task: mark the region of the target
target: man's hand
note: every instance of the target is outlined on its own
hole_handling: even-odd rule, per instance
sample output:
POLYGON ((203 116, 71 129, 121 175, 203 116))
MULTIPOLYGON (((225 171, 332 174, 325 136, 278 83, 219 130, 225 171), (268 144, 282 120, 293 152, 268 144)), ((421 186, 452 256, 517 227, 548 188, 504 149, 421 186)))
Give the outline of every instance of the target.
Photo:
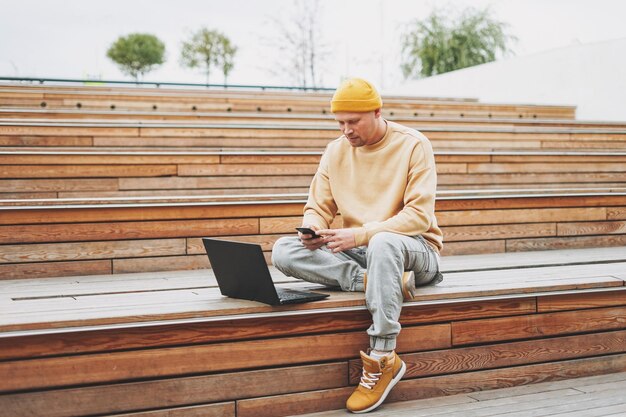
POLYGON ((314 238, 309 234, 304 234, 298 231, 298 235, 302 243, 307 249, 312 250, 316 250, 325 245, 324 239, 319 233, 316 226, 311 226, 305 225, 304 227, 310 228, 318 233, 318 237, 314 238))
POLYGON ((323 240, 327 247, 334 253, 351 249, 356 247, 355 237, 353 229, 349 228, 344 228, 342 229, 326 229, 318 230, 317 233, 323 236, 323 240))

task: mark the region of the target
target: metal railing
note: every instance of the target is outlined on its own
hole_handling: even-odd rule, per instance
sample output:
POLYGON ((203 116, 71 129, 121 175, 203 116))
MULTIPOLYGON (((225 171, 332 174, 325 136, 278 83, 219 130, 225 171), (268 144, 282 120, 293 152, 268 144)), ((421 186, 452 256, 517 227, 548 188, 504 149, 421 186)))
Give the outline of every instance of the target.
POLYGON ((44 84, 48 83, 52 84, 61 83, 88 85, 125 85, 165 87, 181 87, 208 88, 254 90, 285 90, 332 92, 336 88, 322 87, 290 86, 260 85, 228 84, 194 83, 164 82, 154 81, 132 81, 110 80, 76 79, 47 78, 35 77, 8 77, 0 76, 0 81, 25 82, 44 84))

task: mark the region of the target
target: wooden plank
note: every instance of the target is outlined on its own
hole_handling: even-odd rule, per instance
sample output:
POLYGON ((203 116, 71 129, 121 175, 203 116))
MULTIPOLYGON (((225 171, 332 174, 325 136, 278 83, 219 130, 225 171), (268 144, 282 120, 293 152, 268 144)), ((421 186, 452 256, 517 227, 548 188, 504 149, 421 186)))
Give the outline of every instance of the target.
POLYGON ((531 210, 520 209, 500 210, 478 210, 456 211, 443 211, 437 212, 437 218, 440 226, 484 225, 491 224, 527 223, 579 221, 606 220, 606 209, 601 207, 588 207, 586 208, 551 208, 531 210))
POLYGON ((293 175, 289 176, 262 176, 251 178, 247 176, 187 177, 138 178, 119 178, 119 190, 126 190, 163 189, 193 189, 195 188, 208 189, 216 188, 220 189, 245 187, 250 188, 253 183, 256 188, 262 189, 264 187, 306 187, 311 183, 312 175, 293 175))
POLYGON ((453 185, 478 184, 482 185, 489 184, 511 185, 522 184, 547 184, 570 183, 624 183, 624 173, 598 172, 587 173, 581 172, 553 173, 541 173, 525 172, 523 173, 480 174, 441 174, 438 178, 438 185, 453 185))
POLYGON ((35 225, 0 226, 0 244, 21 243, 73 242, 78 241, 103 241, 129 239, 169 238, 178 237, 239 235, 254 234, 259 233, 258 219, 253 218, 234 218, 229 219, 213 219, 170 221, 120 222, 35 225))
MULTIPOLYGON (((228 164, 210 165, 206 164, 200 165, 179 165, 178 172, 178 176, 242 176, 247 175, 255 177, 258 176, 276 176, 293 175, 297 176, 308 175, 313 176, 317 169, 317 164, 285 164, 228 164)), ((250 180, 256 181, 254 178, 250 180)))
MULTIPOLYGON (((63 296, 29 300, 17 297, 14 305, 9 308, 10 313, 2 316, 4 331, 25 329, 46 328, 75 325, 79 326, 127 322, 130 318, 134 321, 149 321, 196 317, 214 317, 229 314, 249 314, 276 311, 277 308, 249 301, 222 298, 214 287, 206 287, 202 284, 193 283, 189 285, 166 286, 158 291, 152 291, 148 288, 129 291, 75 290, 64 290, 59 293, 63 296), (98 295, 98 297, 89 296, 89 293, 98 295)), ((611 264, 612 270, 603 265, 586 269, 576 265, 555 275, 560 268, 541 268, 536 272, 529 273, 522 271, 516 274, 507 271, 507 279, 503 281, 501 271, 481 271, 459 274, 446 274, 445 285, 422 288, 415 301, 447 300, 474 297, 478 294, 484 297, 514 294, 518 297, 539 292, 591 289, 617 287, 623 287, 625 281, 613 277, 593 276, 594 271, 610 272, 623 270, 623 264, 611 264)), ((343 307, 364 307, 363 294, 328 291, 333 295, 328 299, 317 303, 286 307, 283 309, 313 309, 343 307)), ((311 288, 311 284, 301 283, 300 288, 311 288)), ((110 282, 117 277, 106 277, 110 282)), ((207 286, 211 282, 207 276, 207 286)))
POLYGON ((149 177, 177 175, 177 167, 174 165, 140 165, 142 166, 106 165, 79 166, 71 165, 16 165, 0 166, 0 178, 16 179, 19 178, 96 178, 105 177, 109 178, 122 177, 149 177))
MULTIPOLYGON (((235 320, 231 320, 226 316, 223 320, 154 326, 94 330, 89 332, 58 332, 51 334, 5 338, 0 338, 0 359, 5 360, 11 359, 43 357, 53 355, 73 354, 157 347, 245 340, 260 338, 279 337, 343 331, 366 330, 371 323, 371 315, 364 309, 355 311, 342 311, 332 313, 308 311, 303 321, 302 315, 286 316, 272 316, 235 320)), ((434 322, 527 314, 536 311, 534 298, 523 299, 470 302, 429 306, 404 306, 400 320, 403 327, 434 322)))
POLYGON ((52 124, 44 125, 31 125, 29 126, 0 124, 0 136, 69 136, 73 137, 82 136, 91 136, 95 135, 102 136, 119 136, 134 137, 139 136, 139 128, 131 127, 127 127, 88 125, 83 126, 57 125, 52 124))
MULTIPOLYGON (((436 397, 482 391, 492 389, 517 386, 535 383, 560 380, 616 372, 623 372, 626 368, 626 354, 605 357, 573 360, 554 363, 529 365, 517 367, 414 379, 400 381, 391 392, 386 403, 436 397)), ((345 401, 354 388, 339 388, 341 389, 324 390, 273 397, 238 400, 237 417, 270 417, 317 412, 341 408, 345 408, 345 401)))
POLYGON ((90 136, 65 136, 61 137, 49 136, 34 136, 23 135, 19 136, 0 136, 0 146, 20 146, 29 147, 33 146, 78 147, 82 146, 89 147, 93 146, 93 138, 90 136))
POLYGON ((486 240, 482 241, 449 242, 445 242, 441 255, 445 258, 446 256, 463 255, 502 253, 506 252, 506 240, 486 240))
MULTIPOLYGON (((404 354, 401 359, 408 365, 404 379, 429 376, 450 374, 487 369, 504 368, 535 363, 551 362, 563 360, 613 354, 626 352, 626 330, 617 332, 597 333, 590 337, 586 335, 561 337, 542 340, 537 340, 436 351, 404 354)), ((362 363, 360 359, 350 361, 350 383, 357 385, 362 374, 362 363)))
POLYGON ((119 137, 93 137, 93 147, 152 147, 156 146, 169 147, 210 147, 218 149, 221 148, 249 148, 256 149, 279 148, 300 148, 312 150, 323 150, 332 139, 313 139, 309 138, 303 139, 286 138, 280 139, 264 138, 266 139, 252 138, 241 138, 233 137, 229 138, 213 137, 205 137, 201 135, 198 137, 141 137, 137 138, 119 137))
POLYGON ((556 236, 557 232, 557 223, 532 223, 530 224, 514 224, 478 226, 462 226, 442 227, 442 231, 445 237, 446 244, 449 242, 472 240, 471 241, 502 239, 518 238, 534 236, 539 237, 552 236, 556 236))
POLYGON ((610 207, 612 208, 607 208, 607 219, 610 220, 626 220, 626 207, 610 207))
MULTIPOLYGON (((301 216, 303 204, 298 202, 267 204, 256 204, 252 202, 245 206, 224 203, 220 206, 214 205, 205 207, 197 206, 149 207, 124 207, 114 208, 106 206, 98 209, 67 207, 62 210, 49 210, 45 209, 26 211, 5 209, 0 219, 0 224, 42 223, 41 219, 45 218, 47 223, 69 222, 66 219, 82 218, 86 221, 145 220, 164 219, 201 218, 229 217, 224 215, 225 212, 246 213, 246 216, 258 216, 262 213, 265 217, 288 215, 301 216), (211 217, 207 212, 215 213, 211 217)), ((595 206, 618 205, 624 201, 626 197, 616 195, 598 197, 585 196, 550 198, 541 197, 523 198, 465 199, 439 200, 437 204, 438 217, 455 216, 462 218, 464 212, 471 212, 470 209, 475 209, 475 216, 480 217, 486 214, 497 214, 503 216, 508 213, 522 216, 522 212, 531 212, 527 210, 489 212, 481 214, 478 209, 497 207, 524 208, 577 205, 591 208, 581 210, 580 220, 607 220, 603 215, 605 208, 595 206), (457 213, 445 213, 450 211, 457 211, 457 213)), ((548 212, 553 217, 570 212, 548 212)), ((454 225, 450 218, 447 225, 454 225)), ((578 220, 569 218, 570 222, 578 220)), ((456 223, 463 223, 457 219, 456 223)), ((575 214, 576 210, 570 211, 575 214)))
POLYGON ((124 257, 138 257, 168 255, 185 255, 186 243, 185 239, 154 239, 152 240, 138 240, 102 242, 61 243, 14 245, 4 245, 0 254, 0 264, 7 263, 21 263, 58 261, 100 259, 124 257))
POLYGON ((603 222, 583 222, 561 223, 557 224, 557 235, 562 236, 598 235, 613 234, 626 234, 626 221, 607 221, 603 222))
POLYGON ((117 414, 116 417, 236 417, 236 407, 235 402, 230 402, 228 403, 210 404, 177 408, 173 408, 157 411, 150 411, 137 413, 123 414, 117 414))
POLYGON ((108 274, 112 273, 111 260, 96 260, 94 261, 49 262, 13 264, 0 264, 0 280, 25 279, 44 277, 79 276, 86 275, 108 274))
POLYGON ((292 416, 329 410, 341 409, 345 409, 346 400, 355 389, 352 387, 348 387, 329 390, 320 390, 311 392, 279 396, 254 399, 244 399, 237 402, 237 417, 269 417, 292 416))
MULTIPOLYGON (((512 141, 492 140, 471 140, 459 139, 455 140, 445 139, 433 139, 428 135, 431 142, 435 150, 475 150, 479 149, 490 150, 498 150, 502 149, 509 150, 513 145, 512 141)), ((520 141, 518 140, 514 142, 514 148, 526 150, 533 149, 541 149, 542 142, 538 140, 528 140, 520 141)), ((549 146, 546 146, 546 148, 553 149, 549 146)), ((569 144, 569 142, 562 142, 565 144, 569 144)), ((562 147, 556 147, 560 149, 562 147)))
POLYGON ((14 192, 18 190, 26 192, 75 191, 95 191, 99 190, 110 191, 114 191, 118 190, 118 179, 103 179, 98 179, 14 179, 0 180, 0 192, 14 192))
POLYGON ((550 312, 568 310, 577 310, 582 309, 615 306, 626 305, 626 295, 623 291, 614 292, 611 291, 607 292, 602 292, 586 294, 580 294, 558 295, 542 297, 538 298, 538 312, 550 312))
POLYGON ((552 162, 568 163, 581 162, 585 163, 592 162, 601 162, 605 163, 616 162, 626 162, 626 155, 615 155, 607 154, 597 155, 586 153, 582 153, 578 155, 560 154, 537 154, 531 155, 520 153, 516 154, 512 153, 511 154, 503 155, 493 154, 490 161, 479 161, 482 162, 507 163, 524 164, 532 162, 554 163, 552 162))
POLYGON ((597 247, 626 246, 626 235, 610 235, 608 236, 591 236, 571 237, 549 238, 537 238, 506 240, 506 251, 511 252, 562 249, 588 248, 597 247))
POLYGON ((487 163, 491 162, 493 156, 488 154, 466 154, 446 153, 446 151, 435 151, 435 160, 437 165, 447 163, 461 163, 467 166, 467 163, 478 163, 482 162, 487 163))
POLYGON ((536 208, 575 207, 607 207, 608 211, 611 206, 624 206, 625 196, 605 194, 601 196, 588 196, 584 195, 566 196, 539 196, 519 198, 501 197, 494 196, 493 198, 478 198, 472 197, 453 199, 438 199, 436 202, 436 210, 438 218, 443 211, 469 210, 508 209, 536 208))
POLYGON ((136 207, 131 206, 83 208, 78 206, 59 209, 38 209, 34 210, 4 209, 0 218, 0 224, 35 224, 70 223, 79 218, 83 222, 95 222, 167 220, 200 219, 210 219, 236 217, 259 217, 262 213, 263 217, 294 216, 302 214, 303 203, 299 202, 275 203, 265 204, 252 202, 248 204, 209 204, 205 205, 136 207))
MULTIPOLYGON (((65 321, 75 322, 79 325, 125 322, 130 318, 144 321, 196 317, 201 317, 274 311, 275 309, 256 303, 240 300, 222 299, 214 288, 206 287, 214 284, 207 275, 206 281, 175 285, 175 281, 167 285, 160 284, 158 293, 151 291, 152 286, 146 284, 146 288, 125 289, 121 292, 109 291, 104 288, 79 287, 55 290, 46 293, 48 300, 20 300, 2 317, 4 325, 15 328, 32 328, 71 325, 65 321), (98 294, 98 297, 82 296, 85 294, 98 294), (41 322, 42 317, 46 318, 45 322, 41 322)), ((446 273, 445 284, 421 289, 415 301, 446 300, 479 296, 515 295, 519 297, 526 293, 620 287, 624 287, 624 280, 613 276, 623 274, 624 264, 616 263, 587 266, 547 267, 507 272, 503 277, 502 271, 481 271, 458 273, 446 273), (598 272, 608 276, 597 276, 598 272)), ((360 306, 364 305, 363 295, 359 293, 332 292, 332 297, 325 301, 296 308, 322 308, 360 306)), ((116 277, 105 277, 105 281, 111 281, 114 289, 116 277)), ((35 287, 37 295, 42 292, 35 287)))
POLYGON ((473 393, 472 397, 479 401, 497 400, 511 396, 520 396, 550 391, 558 391, 571 388, 575 389, 581 393, 585 393, 588 386, 592 385, 596 386, 607 383, 622 384, 626 376, 623 372, 616 372, 618 373, 601 374, 594 376, 590 376, 528 385, 523 385, 510 388, 473 393))
MULTIPOLYGON (((277 239, 284 235, 251 235, 249 236, 240 236, 232 237, 225 236, 224 239, 231 240, 235 240, 239 242, 251 243, 260 245, 263 251, 271 251, 277 239)), ((206 252, 201 239, 197 238, 188 238, 187 253, 190 254, 205 254, 206 252)), ((298 232, 294 232, 294 234, 298 232)))
MULTIPOLYGON (((598 407, 613 402, 620 405, 623 401, 618 390, 608 390, 600 393, 589 395, 581 392, 565 383, 573 380, 547 382, 509 388, 505 388, 474 393, 458 394, 452 396, 392 403, 387 404, 376 412, 382 416, 425 417, 433 415, 444 415, 448 417, 483 416, 500 416, 509 415, 513 417, 546 416, 572 417, 572 414, 552 414, 559 408, 569 408, 571 413, 575 408, 580 408, 591 414, 573 414, 579 417, 604 416, 598 407), (502 393, 500 398, 481 400, 483 394, 502 393)), ((341 415, 341 411, 337 410, 319 414, 315 417, 336 417, 341 415)), ((595 377, 583 377, 576 380, 592 379, 595 377)))
POLYGON ((267 152, 263 154, 226 154, 220 155, 220 163, 223 164, 251 164, 249 163, 274 165, 279 164, 288 164, 286 163, 308 165, 313 164, 317 166, 319 163, 321 152, 310 154, 312 152, 288 154, 283 155, 267 152))
POLYGON ((611 248, 592 248, 527 252, 514 252, 503 254, 493 254, 462 256, 449 256, 441 258, 441 269, 444 273, 449 272, 502 269, 506 270, 510 269, 549 266, 553 266, 577 264, 594 264, 612 262, 626 262, 626 247, 613 247, 611 248))
MULTIPOLYGON (((160 190, 128 190, 124 191, 68 192, 58 192, 58 198, 79 198, 96 199, 110 201, 110 198, 123 197, 127 199, 132 199, 138 197, 165 197, 169 199, 178 197, 201 196, 207 196, 208 193, 212 198, 226 195, 230 196, 235 195, 252 195, 259 194, 259 188, 238 188, 234 189, 211 189, 209 193, 203 189, 160 190)), ((301 194, 304 199, 308 191, 308 187, 271 187, 262 189, 262 194, 274 195, 277 194, 301 194)), ((57 195, 50 196, 42 196, 42 198, 57 198, 57 195)), ((249 200, 251 197, 243 197, 242 200, 249 200)), ((290 195, 286 197, 292 198, 290 195)))
POLYGON ((536 148, 543 149, 547 149, 551 150, 556 149, 576 149, 574 150, 583 149, 587 150, 590 149, 600 149, 604 150, 619 149, 621 150, 624 149, 625 145, 618 142, 610 141, 576 141, 571 140, 567 141, 549 141, 543 142, 536 148))
POLYGON ((54 192, 41 192, 43 193, 35 192, 31 192, 21 193, 17 190, 14 192, 4 193, 0 193, 0 200, 23 199, 53 199, 58 198, 58 193, 54 192))
MULTIPOLYGON (((140 136, 144 138, 155 137, 187 137, 250 138, 255 139, 272 138, 285 138, 294 139, 298 138, 313 139, 325 139, 332 140, 340 135, 332 128, 315 127, 317 128, 288 127, 280 126, 282 127, 270 128, 265 126, 261 129, 247 125, 227 127, 223 125, 207 126, 198 127, 192 126, 178 126, 173 125, 165 127, 140 127, 140 136)), ((119 136, 117 135, 107 134, 102 136, 119 136)))
MULTIPOLYGON (((91 154, 84 151, 79 152, 73 151, 62 151, 64 149, 48 148, 49 153, 27 154, 4 154, 0 155, 0 165, 152 165, 175 164, 217 164, 220 160, 220 155, 216 154, 200 154, 202 153, 179 154, 165 150, 154 150, 161 153, 156 154, 140 153, 133 154, 123 153, 113 150, 101 151, 97 153, 91 154)), ((36 152, 43 152, 47 148, 38 148, 36 152)), ((91 146, 90 145, 75 145, 78 146, 91 146)))
POLYGON ((537 315, 521 316, 506 318, 483 319, 474 321, 460 321, 452 323, 452 338, 454 346, 522 339, 533 339, 546 337, 596 331, 616 330, 626 328, 626 307, 609 307, 587 310, 548 313, 537 315))
POLYGON ((0 407, 10 415, 45 415, 49 417, 66 417, 127 412, 133 410, 147 410, 235 400, 248 397, 286 394, 295 392, 344 387, 347 381, 347 362, 327 364, 277 368, 265 370, 218 374, 111 385, 68 389, 0 396, 0 407))
POLYGON ((181 256, 151 257, 112 259, 113 269, 113 274, 139 273, 148 272, 176 271, 185 270, 189 271, 210 268, 210 264, 206 255, 185 255, 181 256))
MULTIPOLYGON (((593 396, 580 394, 567 397, 567 401, 560 401, 556 398, 541 401, 534 403, 523 403, 514 405, 495 407, 492 411, 508 414, 512 417, 524 417, 529 415, 538 416, 571 417, 605 417, 612 415, 619 417, 620 413, 612 414, 613 411, 626 411, 626 405, 620 397, 620 393, 616 390, 612 392, 607 392, 593 396)), ((452 416, 458 416, 455 412, 452 416)))
POLYGON ((585 161, 585 163, 561 163, 557 162, 545 163, 534 163, 529 161, 520 163, 472 163, 468 164, 468 173, 472 174, 477 173, 556 173, 581 173, 610 172, 617 172, 624 173, 626 166, 623 162, 619 163, 599 162, 585 161))
MULTIPOLYGON (((0 380, 0 392, 84 384, 113 382, 130 379, 163 377, 273 366, 282 366, 313 362, 329 361, 351 358, 369 345, 369 338, 365 332, 347 332, 332 334, 183 347, 157 350, 146 350, 39 359, 27 361, 0 362, 0 373, 8 377, 0 380), (219 357, 220 361, 205 361, 206 357, 219 357), (74 370, 70 373, 64 372, 68 367, 74 370), (303 351, 302 346, 309 347, 303 351), (248 354, 256 351, 255 355, 248 354)), ((415 351, 450 347, 450 326, 445 324, 404 328, 398 343, 398 351, 415 351)))
POLYGON ((467 164, 463 163, 437 163, 436 170, 439 175, 450 174, 467 174, 467 164))

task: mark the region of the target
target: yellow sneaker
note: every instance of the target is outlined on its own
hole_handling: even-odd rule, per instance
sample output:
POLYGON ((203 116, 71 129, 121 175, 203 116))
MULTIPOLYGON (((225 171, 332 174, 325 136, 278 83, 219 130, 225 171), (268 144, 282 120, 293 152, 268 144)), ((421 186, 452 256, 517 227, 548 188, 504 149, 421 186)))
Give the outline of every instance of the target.
POLYGON ((373 410, 379 406, 384 401, 391 390, 403 376, 406 370, 406 365, 395 352, 388 356, 380 359, 380 362, 361 351, 360 353, 363 364, 363 373, 359 384, 353 393, 348 399, 346 405, 347 409, 354 413, 365 413, 373 410))

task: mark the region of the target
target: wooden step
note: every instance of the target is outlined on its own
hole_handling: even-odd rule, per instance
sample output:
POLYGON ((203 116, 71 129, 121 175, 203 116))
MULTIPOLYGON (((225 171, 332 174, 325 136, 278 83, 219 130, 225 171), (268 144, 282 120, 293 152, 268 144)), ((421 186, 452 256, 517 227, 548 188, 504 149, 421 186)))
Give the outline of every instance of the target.
MULTIPOLYGON (((0 408, 11 415, 83 416, 108 414, 147 415, 158 412, 185 415, 223 415, 278 416, 341 409, 356 384, 359 369, 358 350, 366 348, 369 319, 362 293, 331 292, 329 300, 292 306, 272 307, 250 301, 221 298, 209 271, 159 273, 120 276, 90 276, 36 280, 0 281, 0 309, 11 313, 0 317, 0 372, 10 377, 0 380, 0 408)), ((444 259, 444 281, 435 287, 423 288, 415 300, 404 304, 401 320, 403 327, 397 350, 409 366, 406 374, 379 412, 398 410, 394 402, 462 394, 484 399, 501 397, 496 388, 519 386, 520 393, 541 392, 541 387, 528 384, 621 372, 626 368, 626 280, 623 247, 605 251, 591 250, 528 254, 508 254, 506 259, 489 256, 469 256, 444 259)), ((273 270, 276 284, 312 288, 313 284, 298 283, 273 270)))

